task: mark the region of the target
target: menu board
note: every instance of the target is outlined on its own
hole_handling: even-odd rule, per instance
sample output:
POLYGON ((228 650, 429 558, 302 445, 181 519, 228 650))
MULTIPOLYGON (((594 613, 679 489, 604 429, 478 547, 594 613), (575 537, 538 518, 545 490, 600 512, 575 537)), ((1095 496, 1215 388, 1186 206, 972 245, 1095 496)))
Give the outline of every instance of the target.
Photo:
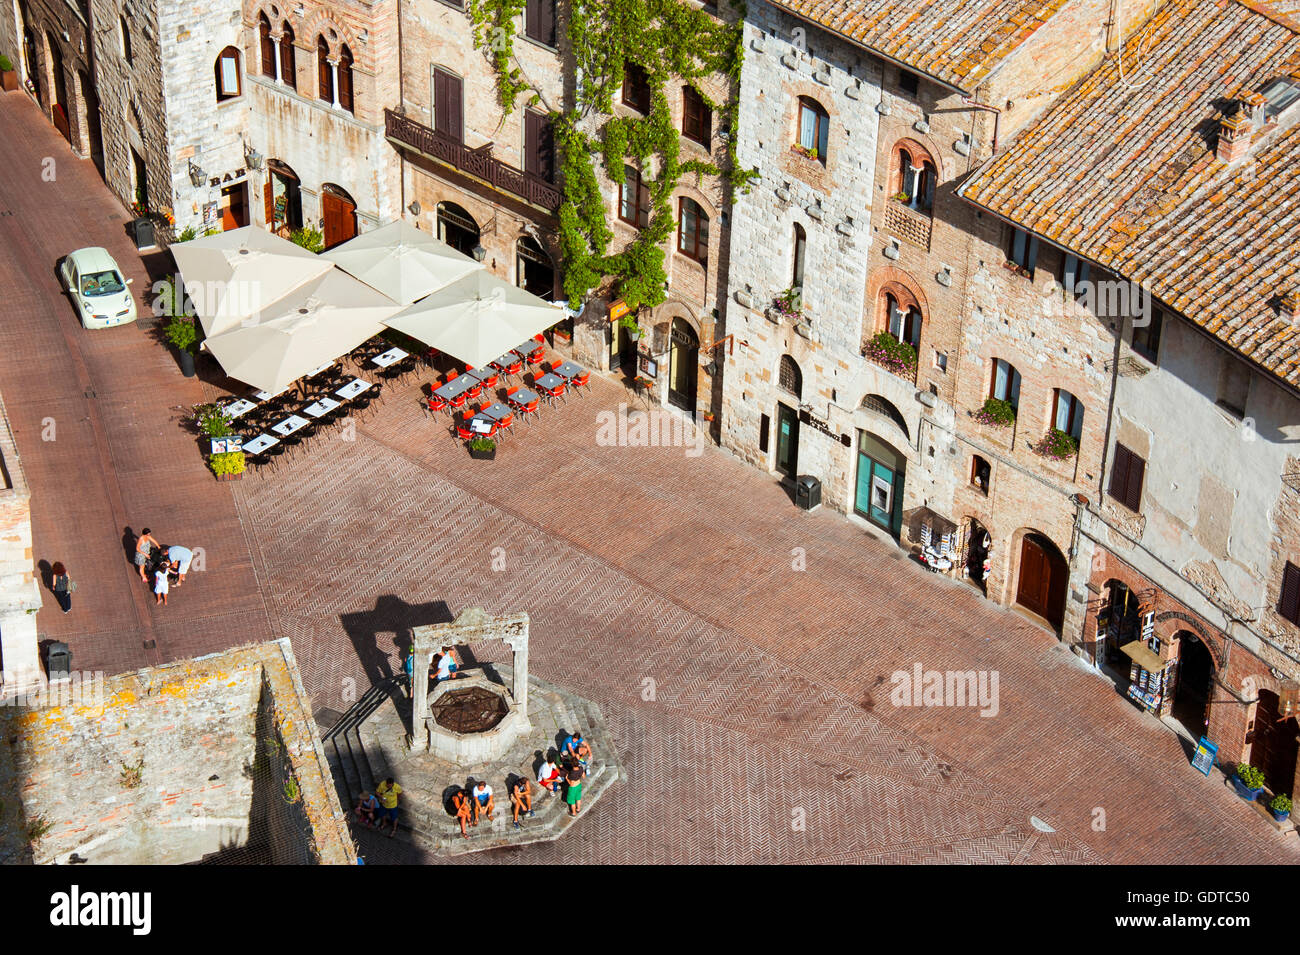
POLYGON ((1208 741, 1205 737, 1201 737, 1192 759, 1192 766, 1208 777, 1214 764, 1218 746, 1208 741))

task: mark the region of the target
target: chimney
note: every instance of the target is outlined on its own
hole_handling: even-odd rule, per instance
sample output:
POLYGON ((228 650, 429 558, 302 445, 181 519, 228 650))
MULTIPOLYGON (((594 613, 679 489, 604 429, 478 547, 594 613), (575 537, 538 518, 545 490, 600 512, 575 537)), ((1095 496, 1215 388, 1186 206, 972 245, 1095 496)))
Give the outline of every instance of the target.
POLYGON ((1220 121, 1216 153, 1216 157, 1220 162, 1233 163, 1244 157, 1249 148, 1252 139, 1253 125, 1245 108, 1241 108, 1231 115, 1223 117, 1220 121))
POLYGON ((1295 324, 1300 324, 1300 288, 1294 288, 1280 296, 1280 307, 1281 317, 1295 324))

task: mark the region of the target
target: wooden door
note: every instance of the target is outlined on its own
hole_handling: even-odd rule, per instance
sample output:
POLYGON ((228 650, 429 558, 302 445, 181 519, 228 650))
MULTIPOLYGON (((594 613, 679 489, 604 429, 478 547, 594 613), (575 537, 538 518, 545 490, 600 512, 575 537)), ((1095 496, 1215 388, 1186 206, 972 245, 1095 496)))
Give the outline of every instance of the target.
POLYGON ((1291 793, 1295 778, 1297 756, 1300 746, 1297 742, 1298 727, 1295 717, 1279 721, 1280 709, 1278 694, 1261 689, 1256 711, 1250 763, 1263 771, 1269 789, 1276 793, 1291 793))
POLYGON ((247 183, 243 183, 222 190, 221 201, 222 229, 228 231, 246 226, 249 222, 247 206, 247 183))
POLYGON ((1051 576, 1051 566, 1045 551, 1031 536, 1027 535, 1023 540, 1020 573, 1017 597, 1017 602, 1033 612, 1044 617, 1048 617, 1051 576))
POLYGON ((324 244, 326 250, 354 237, 357 233, 355 209, 355 205, 347 199, 330 192, 322 192, 322 200, 324 244))

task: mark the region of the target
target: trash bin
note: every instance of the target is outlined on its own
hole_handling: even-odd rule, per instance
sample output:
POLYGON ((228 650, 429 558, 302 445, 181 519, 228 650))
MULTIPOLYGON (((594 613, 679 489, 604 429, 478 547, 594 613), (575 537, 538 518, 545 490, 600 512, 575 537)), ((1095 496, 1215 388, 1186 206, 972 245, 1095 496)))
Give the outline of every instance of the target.
POLYGON ((47 660, 47 672, 50 680, 69 679, 71 670, 71 653, 67 644, 62 642, 52 642, 49 646, 47 660))
POLYGON ((154 222, 147 218, 142 217, 132 220, 129 224, 129 230, 137 249, 149 248, 156 244, 154 222))
POLYGON ((821 504, 821 483, 819 479, 810 475, 800 475, 796 483, 796 505, 801 509, 810 510, 821 504))

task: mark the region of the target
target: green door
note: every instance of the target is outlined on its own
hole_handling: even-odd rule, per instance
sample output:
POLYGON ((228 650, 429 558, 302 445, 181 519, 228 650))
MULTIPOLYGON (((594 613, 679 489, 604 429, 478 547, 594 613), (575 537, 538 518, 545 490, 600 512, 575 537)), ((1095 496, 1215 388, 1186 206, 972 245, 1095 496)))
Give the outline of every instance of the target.
POLYGON ((902 498, 906 458, 883 441, 865 432, 859 432, 859 453, 854 505, 856 512, 897 538, 901 530, 902 516, 902 498))
POLYGON ((799 432, 799 424, 796 412, 783 404, 778 404, 777 413, 777 434, 776 467, 781 474, 794 479, 797 475, 799 432))

